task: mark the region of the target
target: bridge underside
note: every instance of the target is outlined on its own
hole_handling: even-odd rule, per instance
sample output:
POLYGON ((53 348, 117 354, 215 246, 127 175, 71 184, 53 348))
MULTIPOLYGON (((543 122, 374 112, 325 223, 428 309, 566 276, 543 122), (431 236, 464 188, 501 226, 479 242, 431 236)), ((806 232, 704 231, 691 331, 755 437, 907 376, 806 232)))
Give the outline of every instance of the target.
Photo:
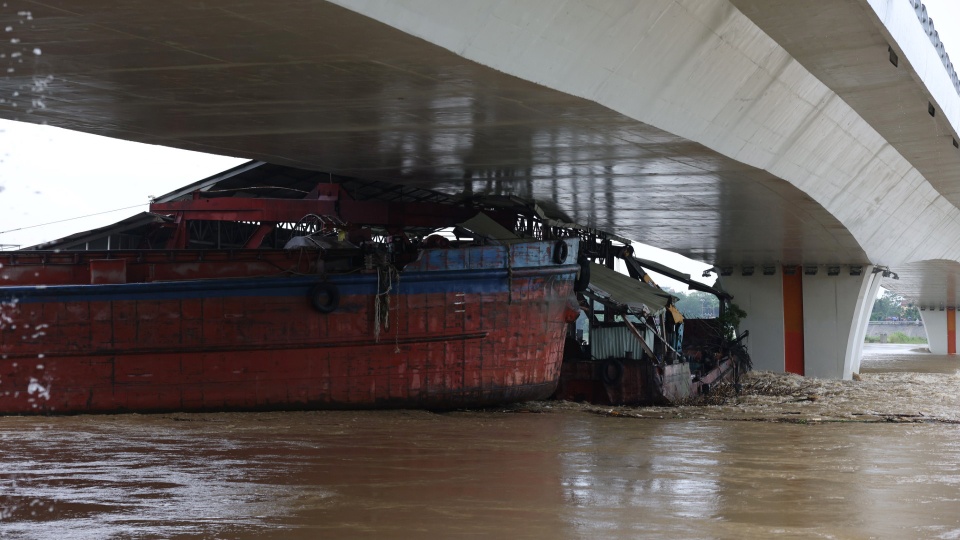
POLYGON ((1 47, 23 54, 0 86, 0 116, 126 139, 432 188, 455 194, 512 194, 549 202, 573 220, 712 263, 737 264, 868 263, 863 250, 842 224, 801 190, 765 171, 738 162, 700 145, 580 98, 506 75, 348 10, 325 2, 302 1, 277 9, 273 4, 220 0, 198 6, 192 2, 120 5, 113 2, 9 2, 0 17, 18 43, 1 47))

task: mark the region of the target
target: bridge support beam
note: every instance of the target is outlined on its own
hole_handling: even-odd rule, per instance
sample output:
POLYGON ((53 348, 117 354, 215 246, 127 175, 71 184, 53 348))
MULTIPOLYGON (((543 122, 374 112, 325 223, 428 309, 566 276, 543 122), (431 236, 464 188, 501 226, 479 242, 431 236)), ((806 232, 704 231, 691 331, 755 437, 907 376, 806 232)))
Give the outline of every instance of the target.
POLYGON ((943 355, 949 354, 954 355, 958 351, 956 310, 952 308, 945 308, 941 310, 930 309, 919 311, 925 328, 931 353, 943 355))
POLYGON ((880 274, 874 274, 871 267, 822 266, 816 267, 766 267, 762 273, 741 268, 730 269, 720 280, 723 289, 734 296, 734 302, 748 314, 741 322, 741 330, 750 330, 748 345, 755 369, 779 372, 790 372, 812 377, 849 379, 859 369, 869 318, 881 281, 880 274))

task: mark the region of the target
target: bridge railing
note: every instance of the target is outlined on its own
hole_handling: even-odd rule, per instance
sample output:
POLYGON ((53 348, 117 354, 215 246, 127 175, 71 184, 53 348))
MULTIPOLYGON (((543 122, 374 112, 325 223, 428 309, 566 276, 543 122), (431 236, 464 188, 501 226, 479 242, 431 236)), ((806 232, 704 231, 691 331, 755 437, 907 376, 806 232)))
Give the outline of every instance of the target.
POLYGON ((960 78, 939 36, 934 24, 933 18, 929 16, 926 7, 921 0, 910 0, 916 14, 944 66, 951 81, 958 95, 960 95, 960 78))

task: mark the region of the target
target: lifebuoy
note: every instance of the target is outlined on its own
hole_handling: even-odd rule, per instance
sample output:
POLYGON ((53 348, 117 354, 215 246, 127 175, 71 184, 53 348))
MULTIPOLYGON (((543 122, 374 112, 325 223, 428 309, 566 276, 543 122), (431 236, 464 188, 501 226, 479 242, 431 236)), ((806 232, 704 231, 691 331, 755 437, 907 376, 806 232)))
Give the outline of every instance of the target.
POLYGON ((604 383, 608 385, 612 385, 618 383, 622 378, 624 370, 624 366, 622 362, 615 358, 608 358, 602 362, 600 367, 601 371, 601 378, 604 383))
POLYGON ((554 247, 554 262, 557 264, 564 264, 568 258, 569 247, 564 240, 558 240, 554 247))
POLYGON ((590 261, 584 257, 578 261, 580 268, 577 276, 574 282, 574 292, 582 292, 586 290, 590 282, 590 261))
POLYGON ((325 282, 318 284, 311 288, 308 296, 312 306, 320 313, 330 313, 337 309, 339 302, 340 296, 338 288, 334 285, 330 283, 325 282))

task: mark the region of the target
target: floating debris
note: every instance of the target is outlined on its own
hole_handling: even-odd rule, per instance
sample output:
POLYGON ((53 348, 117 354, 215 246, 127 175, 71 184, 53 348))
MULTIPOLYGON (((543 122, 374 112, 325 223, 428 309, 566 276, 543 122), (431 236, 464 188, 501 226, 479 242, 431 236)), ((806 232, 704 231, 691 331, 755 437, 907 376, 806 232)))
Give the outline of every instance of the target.
MULTIPOLYGON (((957 366, 951 370, 949 361, 942 372, 889 371, 859 374, 860 380, 831 380, 802 377, 798 375, 756 371, 745 374, 739 387, 732 384, 718 385, 709 395, 701 396, 673 407, 624 407, 598 406, 556 401, 555 408, 576 408, 602 416, 643 419, 676 419, 685 418, 815 424, 838 422, 882 423, 937 423, 960 424, 960 366, 960 362, 954 361, 957 366)), ((900 369, 919 358, 915 355, 898 360, 900 369)), ((883 356, 883 363, 891 362, 889 356, 883 356)))

